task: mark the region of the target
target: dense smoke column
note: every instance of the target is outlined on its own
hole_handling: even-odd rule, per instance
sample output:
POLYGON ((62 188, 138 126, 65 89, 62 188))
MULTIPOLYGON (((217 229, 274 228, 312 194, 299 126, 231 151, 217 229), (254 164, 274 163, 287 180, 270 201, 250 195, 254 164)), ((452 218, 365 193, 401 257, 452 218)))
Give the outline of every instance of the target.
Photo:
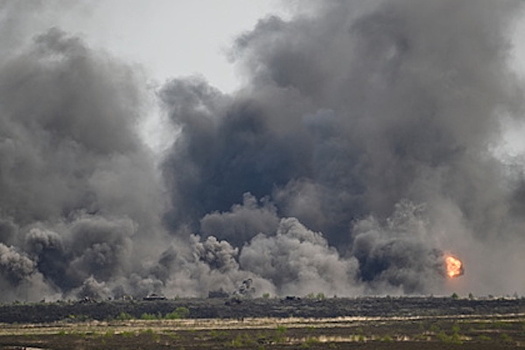
MULTIPOLYGON (((85 283, 90 283, 91 290, 117 279, 142 268, 132 257, 143 257, 149 249, 162 244, 162 230, 160 220, 164 203, 151 156, 136 134, 135 125, 142 111, 143 89, 137 84, 135 73, 127 66, 102 53, 90 49, 79 39, 53 28, 42 34, 36 35, 31 43, 2 53, 0 65, 0 285, 3 300, 66 297, 85 283)), ((2 10, 9 14, 9 8, 17 5, 8 2, 2 10)))
MULTIPOLYGON (((163 167, 170 190, 173 208, 165 220, 174 231, 187 227, 205 236, 213 235, 240 248, 241 268, 253 269, 245 254, 259 244, 272 245, 258 236, 280 240, 275 217, 295 217, 308 228, 320 232, 344 259, 359 261, 354 283, 376 292, 399 288, 406 293, 423 292, 434 289, 446 243, 466 247, 471 239, 483 246, 501 236, 522 240, 516 228, 515 202, 505 166, 490 152, 501 140, 502 117, 518 118, 523 110, 517 81, 509 65, 511 23, 521 7, 517 1, 444 1, 431 2, 401 1, 372 1, 365 5, 358 1, 312 2, 315 9, 286 21, 274 16, 260 21, 254 30, 239 37, 232 54, 247 84, 232 95, 224 95, 198 78, 172 80, 160 93, 173 122, 181 130, 163 167)), ((282 277, 258 268, 256 273, 278 284, 283 282, 282 277)))
POLYGON ((366 1, 304 1, 298 14, 288 20, 272 17, 261 20, 254 29, 240 36, 230 52, 246 83, 239 91, 226 95, 199 78, 173 79, 159 91, 159 97, 177 131, 173 145, 162 160, 162 174, 157 173, 155 158, 139 138, 135 129, 144 114, 144 77, 127 65, 54 27, 31 37, 30 23, 37 12, 64 2, 57 0, 46 3, 0 2, 0 42, 5 49, 0 54, 0 302, 21 299, 142 296, 152 292, 175 296, 207 296, 209 291, 221 290, 239 295, 302 295, 313 293, 345 295, 395 293, 441 293, 444 289, 444 251, 451 249, 466 262, 465 289, 476 293, 525 292, 523 284, 523 177, 494 156, 493 148, 502 142, 502 121, 523 116, 520 83, 509 67, 511 24, 522 8, 518 1, 366 1))
POLYGON ((249 192, 257 198, 273 195, 281 201, 279 208, 288 215, 297 215, 322 229, 330 225, 321 221, 328 217, 340 222, 371 213, 385 218, 392 214, 394 205, 405 196, 418 201, 445 190, 470 214, 477 210, 461 203, 463 196, 480 195, 480 189, 461 190, 471 172, 486 170, 492 165, 479 159, 500 136, 498 114, 516 106, 517 91, 513 91, 511 72, 507 68, 508 41, 505 29, 515 5, 512 1, 500 3, 483 2, 472 8, 468 2, 443 1, 432 5, 397 1, 381 4, 362 14, 353 2, 342 2, 311 18, 299 18, 287 23, 277 17, 261 21, 256 29, 238 40, 235 53, 250 78, 250 84, 234 96, 225 96, 200 80, 173 81, 164 88, 163 95, 173 118, 182 131, 171 158, 166 163, 168 177, 174 190, 175 215, 192 216, 175 222, 196 220, 213 210, 224 211, 240 201, 244 192, 249 192), (302 208, 294 201, 306 192, 312 196, 310 203, 322 202, 319 220, 312 220, 313 213, 301 215, 302 208), (426 180, 439 189, 424 189, 426 180))

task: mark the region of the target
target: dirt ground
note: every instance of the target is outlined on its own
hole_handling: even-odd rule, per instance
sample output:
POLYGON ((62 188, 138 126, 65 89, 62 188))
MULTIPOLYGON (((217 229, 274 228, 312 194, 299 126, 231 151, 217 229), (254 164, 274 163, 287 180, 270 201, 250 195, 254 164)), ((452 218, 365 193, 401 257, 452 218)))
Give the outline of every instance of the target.
POLYGON ((203 319, 181 320, 142 320, 71 322, 65 321, 41 324, 0 324, 0 349, 86 349, 188 349, 375 349, 519 349, 525 347, 525 314, 509 314, 505 315, 477 315, 392 317, 289 318, 203 319))

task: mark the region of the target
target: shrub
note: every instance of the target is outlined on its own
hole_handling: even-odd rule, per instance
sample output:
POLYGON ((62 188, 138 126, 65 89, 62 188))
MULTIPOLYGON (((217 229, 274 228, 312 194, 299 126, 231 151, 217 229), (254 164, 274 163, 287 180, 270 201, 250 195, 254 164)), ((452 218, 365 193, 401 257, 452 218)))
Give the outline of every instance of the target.
POLYGON ((442 331, 437 334, 437 338, 441 341, 447 343, 457 344, 461 344, 463 343, 458 333, 454 333, 451 335, 450 336, 445 333, 445 332, 442 331))
POLYGON ((276 329, 276 334, 273 336, 273 340, 278 343, 284 341, 285 337, 285 333, 286 333, 287 329, 286 327, 282 325, 278 325, 276 329))
POLYGON ((386 335, 385 336, 381 338, 381 341, 390 343, 393 342, 393 338, 391 337, 392 336, 386 335))
POLYGON ((129 320, 133 319, 133 316, 130 314, 125 312, 121 312, 116 318, 116 320, 125 321, 125 320, 129 320))
POLYGON ((143 313, 140 318, 140 319, 145 320, 154 320, 158 319, 157 315, 148 313, 143 313))
POLYGON ((459 333, 460 329, 459 325, 455 324, 452 327, 452 332, 456 334, 459 333))
POLYGON ((500 339, 504 342, 512 342, 512 338, 506 333, 501 333, 500 335, 500 339))
POLYGON ((279 334, 284 334, 287 330, 287 328, 286 327, 282 325, 278 325, 276 329, 279 334))
POLYGON ((177 307, 173 312, 166 314, 164 318, 167 319, 181 319, 186 318, 188 317, 190 312, 188 308, 184 307, 177 307))

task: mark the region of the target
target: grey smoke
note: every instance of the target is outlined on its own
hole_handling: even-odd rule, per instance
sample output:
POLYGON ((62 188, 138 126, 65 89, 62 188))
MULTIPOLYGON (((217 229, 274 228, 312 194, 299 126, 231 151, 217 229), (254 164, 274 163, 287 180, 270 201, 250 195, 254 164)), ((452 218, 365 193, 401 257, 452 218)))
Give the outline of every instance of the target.
POLYGON ((205 262, 213 269, 218 270, 221 272, 226 272, 230 270, 237 269, 238 267, 235 257, 238 253, 238 249, 233 248, 227 241, 218 241, 215 237, 211 236, 202 242, 198 241, 195 242, 195 248, 198 259, 205 262))
MULTIPOLYGON (((209 211, 216 223, 237 219, 221 229, 217 224, 215 235, 227 238, 238 224, 247 228, 235 238, 246 237, 246 243, 239 243, 241 266, 271 280, 276 277, 279 290, 287 273, 284 264, 275 274, 270 264, 262 264, 268 251, 243 260, 249 250, 270 243, 255 236, 260 229, 271 241, 280 235, 269 232, 255 220, 239 216, 239 207, 227 212, 248 193, 273 205, 278 217, 294 217, 310 229, 321 233, 343 262, 358 260, 357 282, 346 282, 341 285, 360 286, 373 293, 396 288, 409 294, 443 290, 444 283, 439 279, 443 250, 455 250, 476 268, 465 275, 465 288, 475 282, 481 290, 523 288, 514 264, 504 288, 482 271, 503 263, 499 252, 502 240, 523 247, 523 236, 518 226, 522 219, 509 168, 491 152, 501 142, 504 118, 522 119, 521 84, 509 66, 511 25, 521 6, 517 1, 440 1, 429 3, 410 1, 379 1, 365 5, 350 0, 327 4, 315 1, 315 10, 286 21, 276 17, 261 20, 254 30, 239 37, 231 54, 248 83, 239 91, 227 97, 198 79, 173 80, 160 92, 169 114, 181 131, 164 166, 174 206, 165 220, 176 231, 181 225, 211 235, 209 211), (390 223, 399 215, 412 215, 419 225, 397 226, 390 223), (424 205, 426 209, 410 214, 409 205, 424 205), (478 255, 479 245, 493 248, 490 253, 478 255), (361 231, 365 221, 375 223, 368 233, 361 231)), ((323 278, 311 277, 311 283, 322 289, 323 278)))
POLYGON ((324 293, 328 295, 347 295, 358 292, 357 283, 357 262, 353 259, 341 259, 335 248, 329 247, 327 241, 318 233, 310 231, 294 218, 287 218, 282 220, 275 235, 270 237, 260 233, 243 248, 240 258, 240 262, 242 267, 272 282, 277 288, 276 292, 280 295, 302 295, 307 291, 311 292, 315 291, 324 293))
MULTIPOLYGON (((2 57, 0 69, 0 192, 1 240, 6 248, 2 252, 3 272, 13 289, 22 285, 38 298, 41 293, 66 296, 87 283, 90 278, 101 284, 114 281, 142 268, 142 261, 150 252, 164 246, 165 233, 160 220, 166 202, 162 196, 163 187, 155 171, 152 155, 140 140, 135 129, 141 114, 144 91, 138 82, 139 77, 130 67, 100 52, 88 48, 82 41, 52 27, 46 32, 35 36, 32 44, 18 51, 6 52, 2 57), (38 282, 31 276, 43 276, 38 282)), ((4 294, 5 300, 30 297, 27 292, 4 294)))
POLYGON ((276 214, 277 209, 272 203, 263 199, 260 204, 255 197, 248 193, 243 194, 243 201, 242 205, 234 204, 230 210, 224 213, 214 212, 205 215, 200 221, 200 231, 207 236, 216 236, 234 244, 241 245, 249 240, 259 233, 271 234, 277 230, 279 220, 276 214))
POLYGON ((376 290, 387 290, 397 285, 405 293, 421 293, 430 288, 436 288, 436 276, 445 275, 443 253, 428 243, 429 235, 427 225, 420 217, 424 208, 402 200, 396 207, 393 215, 382 225, 373 217, 359 221, 353 229, 355 237, 352 248, 352 254, 359 262, 359 271, 361 280, 366 281, 370 287, 376 290))
POLYGON ((18 252, 12 247, 8 247, 2 244, 0 246, 0 265, 1 273, 2 277, 6 279, 10 283, 15 285, 19 283, 23 280, 30 277, 35 271, 35 267, 33 262, 27 257, 18 252))
POLYGON ((246 84, 238 91, 226 95, 198 77, 172 79, 157 92, 161 103, 176 131, 172 146, 160 161, 142 142, 136 129, 145 113, 146 92, 141 73, 108 54, 89 47, 79 38, 53 27, 18 45, 16 38, 33 34, 30 22, 36 7, 51 9, 41 2, 26 7, 9 1, 0 5, 0 19, 15 12, 20 21, 1 24, 6 49, 0 56, 0 287, 8 292, 1 299, 85 296, 99 298, 146 295, 153 292, 170 296, 207 296, 209 291, 222 290, 234 293, 249 280, 250 295, 319 293, 343 295, 395 293, 444 293, 451 290, 480 293, 525 293, 520 272, 523 268, 523 162, 517 157, 511 167, 493 151, 503 140, 504 120, 522 120, 521 84, 509 65, 511 29, 522 7, 518 1, 392 1, 307 1, 289 21, 274 16, 260 20, 254 29, 239 36, 230 54, 246 84), (443 276, 443 253, 451 251, 465 260, 466 272, 458 284, 450 285, 443 276))

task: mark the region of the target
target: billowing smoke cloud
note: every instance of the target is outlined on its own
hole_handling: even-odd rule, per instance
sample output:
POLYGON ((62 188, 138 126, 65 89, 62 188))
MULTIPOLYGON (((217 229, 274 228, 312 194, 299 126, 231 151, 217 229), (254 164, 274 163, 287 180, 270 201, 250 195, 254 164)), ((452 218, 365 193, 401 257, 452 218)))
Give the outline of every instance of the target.
POLYGON ((305 1, 300 11, 289 20, 272 17, 261 20, 254 29, 238 38, 230 53, 246 84, 233 94, 224 94, 200 78, 177 78, 164 85, 157 94, 176 131, 173 144, 160 163, 139 138, 136 128, 144 114, 145 88, 140 72, 55 27, 36 35, 30 43, 16 44, 16 36, 30 32, 23 24, 38 4, 26 7, 8 1, 0 5, 1 19, 16 11, 22 22, 1 25, 10 36, 1 40, 8 49, 0 54, 0 285, 2 299, 54 297, 118 297, 162 292, 168 296, 205 296, 212 290, 234 291, 247 288, 257 296, 266 292, 279 295, 317 293, 351 295, 366 293, 444 293, 448 288, 479 293, 525 293, 519 273, 525 266, 521 256, 525 243, 522 230, 524 210, 522 164, 517 162, 511 167, 496 156, 494 149, 503 142, 503 121, 522 118, 521 85, 509 65, 511 26, 521 8, 519 1, 367 1, 305 1), (451 288, 443 275, 443 253, 450 250, 465 260, 466 275, 451 288))
POLYGON ((269 236, 262 234, 257 235, 242 251, 240 259, 243 268, 253 272, 262 277, 271 281, 278 288, 277 293, 283 295, 289 294, 300 295, 306 291, 316 291, 328 294, 347 295, 359 291, 355 286, 357 279, 357 263, 355 259, 341 259, 335 248, 331 248, 321 234, 310 231, 294 218, 282 219, 275 236, 269 236))
MULTIPOLYGON (((444 291, 439 271, 444 250, 455 250, 466 259, 466 284, 455 288, 474 288, 481 291, 524 288, 516 273, 510 273, 504 286, 482 270, 505 264, 499 252, 502 240, 523 247, 522 214, 509 169, 491 151, 502 141, 503 118, 521 118, 522 108, 520 83, 509 66, 511 22, 520 9, 517 1, 443 1, 429 3, 412 1, 378 1, 365 4, 355 1, 313 2, 312 9, 287 21, 274 17, 260 21, 254 30, 239 37, 231 54, 247 83, 241 90, 226 96, 198 78, 175 80, 165 86, 160 94, 174 123, 180 128, 180 135, 163 167, 174 205, 166 220, 173 229, 184 227, 220 237, 240 248, 240 266, 272 281, 280 293, 319 289, 329 280, 339 281, 330 290, 350 290, 358 286, 371 293, 394 291, 413 293, 444 291), (308 250, 304 244, 289 245, 290 237, 275 226, 276 218, 291 217, 322 236, 330 250, 318 241, 308 250), (302 270, 313 269, 303 281, 302 270)), ((517 257, 520 249, 505 252, 517 257)))
MULTIPOLYGON (((31 44, 2 52, 0 62, 0 239, 1 246, 0 265, 2 299, 55 297, 66 296, 76 289, 90 290, 142 268, 140 260, 149 257, 150 250, 163 246, 162 237, 166 236, 160 221, 166 202, 161 195, 163 188, 154 169, 152 156, 138 137, 135 128, 143 110, 144 91, 138 82, 139 76, 127 66, 102 53, 86 47, 82 41, 52 27, 46 32, 35 35, 31 44)), ((2 16, 8 16, 13 12, 21 18, 36 16, 35 11, 45 5, 37 1, 24 12, 22 6, 9 1, 1 3, 2 16)), ((19 32, 22 26, 18 23, 15 32, 19 32)))

